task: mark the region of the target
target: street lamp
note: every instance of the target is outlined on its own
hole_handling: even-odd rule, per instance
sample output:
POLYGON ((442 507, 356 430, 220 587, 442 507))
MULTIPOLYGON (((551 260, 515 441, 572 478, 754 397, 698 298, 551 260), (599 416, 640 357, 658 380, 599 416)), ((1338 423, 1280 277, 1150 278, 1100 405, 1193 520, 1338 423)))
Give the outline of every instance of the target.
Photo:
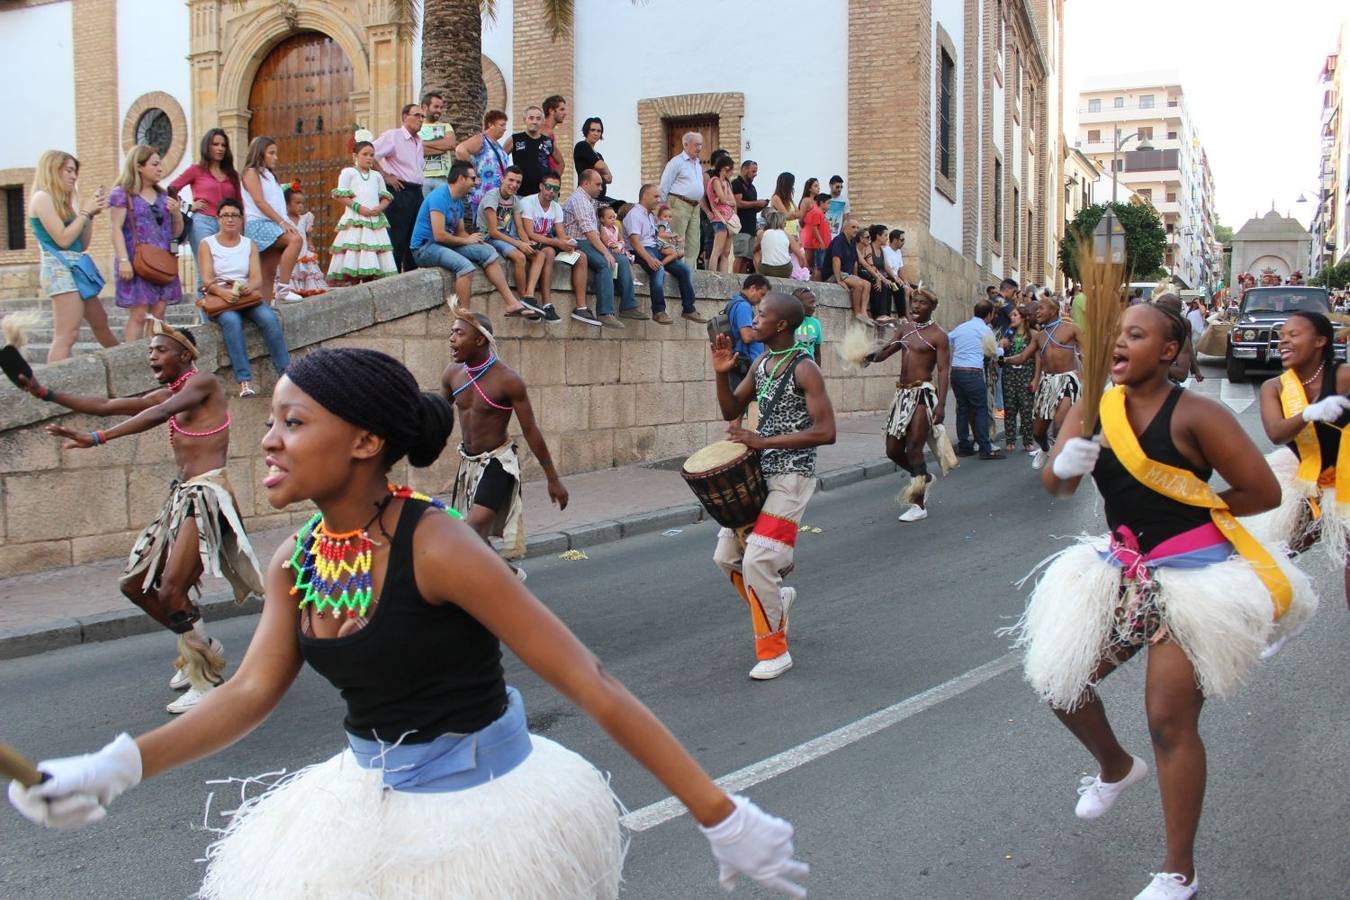
POLYGON ((1154 149, 1149 141, 1141 137, 1142 132, 1138 131, 1122 138, 1120 128, 1115 125, 1114 130, 1114 144, 1112 166, 1112 203, 1117 202, 1117 163, 1120 151, 1126 143, 1135 138, 1141 138, 1137 150, 1142 151, 1150 151, 1154 149))
POLYGON ((1309 276, 1317 275, 1320 270, 1325 259, 1325 221, 1322 215, 1323 207, 1326 201, 1326 190, 1318 190, 1311 198, 1301 192, 1295 202, 1300 205, 1315 201, 1317 205, 1310 223, 1313 227, 1310 251, 1310 269, 1309 276))
POLYGON ((1098 264, 1124 265, 1126 253, 1125 231, 1109 206, 1093 232, 1093 251, 1094 261, 1098 264))

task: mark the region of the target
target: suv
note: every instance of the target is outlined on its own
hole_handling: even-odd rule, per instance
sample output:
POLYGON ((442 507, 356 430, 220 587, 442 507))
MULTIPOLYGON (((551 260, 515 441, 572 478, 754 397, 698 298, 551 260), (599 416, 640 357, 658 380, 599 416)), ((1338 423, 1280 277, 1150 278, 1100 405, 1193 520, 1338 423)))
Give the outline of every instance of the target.
MULTIPOLYGON (((1328 291, 1324 288, 1309 286, 1262 286, 1249 288, 1244 293, 1237 319, 1231 329, 1225 356, 1228 381, 1239 383, 1245 380, 1248 368, 1280 369, 1278 346, 1280 331, 1289 314, 1295 311, 1312 311, 1326 315, 1331 313, 1328 291)), ((1340 340, 1335 346, 1337 359, 1346 359, 1346 343, 1340 340)))

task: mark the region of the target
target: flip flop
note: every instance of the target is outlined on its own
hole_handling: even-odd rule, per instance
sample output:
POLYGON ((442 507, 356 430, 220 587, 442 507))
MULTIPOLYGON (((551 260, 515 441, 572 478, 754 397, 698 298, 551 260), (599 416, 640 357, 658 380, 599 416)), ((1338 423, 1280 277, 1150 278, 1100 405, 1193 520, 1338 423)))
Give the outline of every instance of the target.
POLYGON ((504 316, 508 318, 522 318, 531 321, 539 321, 542 317, 539 313, 524 307, 506 312, 504 316))

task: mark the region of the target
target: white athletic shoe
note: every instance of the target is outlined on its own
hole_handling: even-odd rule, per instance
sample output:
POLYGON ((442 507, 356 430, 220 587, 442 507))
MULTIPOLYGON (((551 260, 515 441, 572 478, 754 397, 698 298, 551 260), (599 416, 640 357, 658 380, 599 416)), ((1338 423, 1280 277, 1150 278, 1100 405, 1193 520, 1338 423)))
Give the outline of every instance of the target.
POLYGON ((916 522, 926 519, 928 515, 926 508, 916 505, 912 505, 907 511, 898 516, 899 522, 916 522))
POLYGON ((1048 458, 1048 453, 1038 447, 1032 452, 1032 469, 1039 470, 1044 467, 1048 458))
MULTIPOLYGON (((190 685, 185 669, 181 667, 176 667, 174 674, 169 683, 169 688, 174 691, 183 690, 189 687, 190 685)), ((224 652, 223 644, 215 638, 211 638, 209 642, 213 650, 218 654, 223 656, 224 652)))
POLYGON ((1144 760, 1132 756, 1134 762, 1130 772, 1118 782, 1103 782, 1099 776, 1087 776, 1082 779, 1078 792, 1080 796, 1075 811, 1078 817, 1084 819, 1094 819, 1101 816, 1110 810, 1125 789, 1143 780, 1148 775, 1148 767, 1144 760))
POLYGON ((168 713, 176 715, 184 713, 196 706, 215 687, 209 687, 204 690, 193 687, 165 707, 168 713))
POLYGON ((770 680, 778 677, 790 669, 794 665, 790 653, 786 652, 781 655, 772 659, 759 661, 752 669, 749 674, 750 678, 756 680, 770 680))
POLYGON ((1135 896, 1134 900, 1188 900, 1196 895, 1198 888, 1198 878, 1194 878, 1188 885, 1184 876, 1176 873, 1159 873, 1153 874, 1153 879, 1145 889, 1135 896))
POLYGON ((274 288, 274 302, 292 303, 301 302, 307 298, 295 291, 290 283, 283 284, 279 283, 274 288))
POLYGON ((780 603, 782 607, 781 629, 787 634, 789 623, 789 610, 795 601, 797 593, 794 587, 786 586, 780 587, 780 603))

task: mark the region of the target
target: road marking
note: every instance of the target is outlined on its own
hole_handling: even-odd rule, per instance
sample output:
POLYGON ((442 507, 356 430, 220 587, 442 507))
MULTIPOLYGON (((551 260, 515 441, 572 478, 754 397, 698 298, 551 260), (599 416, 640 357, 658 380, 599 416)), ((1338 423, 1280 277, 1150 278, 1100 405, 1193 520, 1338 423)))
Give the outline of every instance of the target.
MULTIPOLYGON (((716 779, 717 784, 730 793, 744 790, 844 748, 957 696, 1016 667, 1022 658, 1020 653, 1010 652, 950 680, 821 736, 716 779)), ((644 832, 685 814, 687 810, 679 800, 670 797, 626 814, 621 819, 622 825, 635 832, 644 832)))
POLYGON ((1250 407, 1255 401, 1254 387, 1250 384, 1235 384, 1225 378, 1222 382, 1220 390, 1220 400, 1236 414, 1240 414, 1250 407))

